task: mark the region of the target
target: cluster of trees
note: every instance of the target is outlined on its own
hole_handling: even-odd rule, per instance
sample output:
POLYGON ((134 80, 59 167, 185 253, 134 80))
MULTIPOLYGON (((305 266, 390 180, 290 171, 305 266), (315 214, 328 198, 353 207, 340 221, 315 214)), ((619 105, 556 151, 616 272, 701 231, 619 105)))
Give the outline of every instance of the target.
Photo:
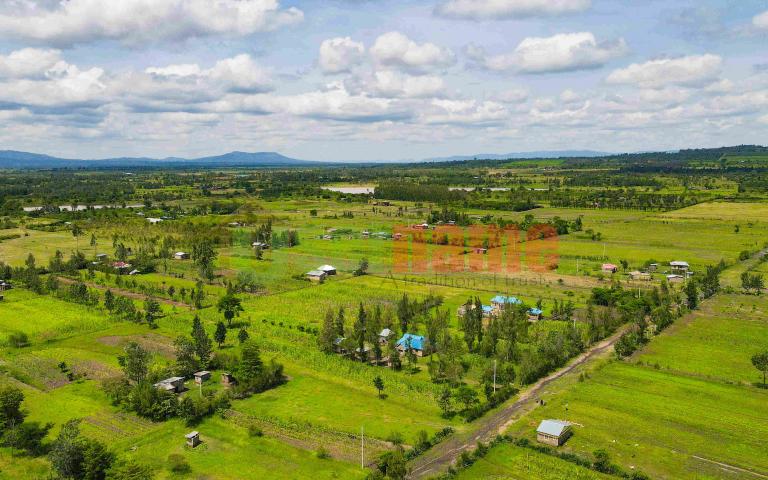
MULTIPOLYGON (((135 341, 127 344, 118 360, 124 376, 107 380, 103 384, 103 388, 115 405, 119 405, 141 416, 160 421, 179 416, 192 425, 211 413, 229 408, 231 398, 244 398, 284 383, 283 366, 273 360, 266 364, 262 359, 258 345, 246 335, 240 335, 241 342, 240 355, 228 355, 220 352, 214 353, 213 341, 196 315, 189 336, 179 336, 174 342, 176 361, 171 365, 163 366, 154 362, 151 353, 135 341), (213 389, 201 389, 201 395, 187 394, 179 397, 173 393, 153 387, 155 382, 174 375, 189 378, 198 370, 224 368, 233 373, 237 382, 230 390, 217 392, 213 389)), ((218 327, 216 337, 220 335, 218 327)))
POLYGON ((129 461, 118 461, 115 454, 99 441, 82 436, 79 429, 80 421, 76 419, 70 420, 63 424, 58 436, 51 442, 44 442, 45 438, 53 426, 52 422, 44 424, 26 421, 27 412, 21 408, 24 397, 23 392, 14 386, 2 386, 0 390, 0 446, 7 447, 30 456, 39 456, 47 454, 56 478, 79 480, 150 480, 155 476, 148 467, 129 461))
POLYGON ((753 290, 756 295, 760 295, 761 291, 765 288, 764 278, 762 274, 752 274, 745 271, 740 276, 742 288, 744 291, 748 293, 753 290))
POLYGON ((279 248, 283 247, 290 248, 299 245, 300 241, 298 232, 292 229, 288 229, 283 231, 279 233, 276 232, 272 232, 271 241, 270 245, 274 248, 279 248))
MULTIPOLYGON (((672 324, 683 312, 677 307, 678 299, 676 294, 671 291, 666 283, 662 283, 661 288, 654 288, 637 296, 629 290, 624 290, 618 285, 612 286, 608 295, 604 292, 598 296, 604 298, 608 296, 612 298, 622 324, 627 323, 631 325, 628 331, 623 334, 616 343, 614 348, 618 357, 627 357, 649 341, 652 336, 657 334, 672 324)), ((598 289, 594 289, 592 299, 596 297, 598 289)))
POLYGON ((427 201, 441 204, 451 202, 463 200, 467 196, 467 192, 460 190, 450 190, 448 186, 443 185, 401 182, 381 182, 375 189, 374 194, 375 198, 382 199, 413 201, 427 201))

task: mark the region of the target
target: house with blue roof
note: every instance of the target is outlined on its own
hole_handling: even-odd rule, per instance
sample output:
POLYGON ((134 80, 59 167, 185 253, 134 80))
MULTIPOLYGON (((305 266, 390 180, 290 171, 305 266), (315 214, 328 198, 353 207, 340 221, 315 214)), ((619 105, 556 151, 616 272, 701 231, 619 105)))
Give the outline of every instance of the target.
POLYGON ((533 322, 541 320, 543 316, 543 310, 535 307, 534 308, 530 308, 527 313, 528 313, 528 320, 533 322))
POLYGON ((426 344, 426 337, 409 333, 405 333, 396 343, 396 347, 402 354, 410 349, 419 357, 423 356, 424 351, 426 344))
POLYGON ((521 300, 514 296, 496 295, 491 300, 491 304, 500 308, 505 305, 510 304, 519 304, 523 303, 521 300))

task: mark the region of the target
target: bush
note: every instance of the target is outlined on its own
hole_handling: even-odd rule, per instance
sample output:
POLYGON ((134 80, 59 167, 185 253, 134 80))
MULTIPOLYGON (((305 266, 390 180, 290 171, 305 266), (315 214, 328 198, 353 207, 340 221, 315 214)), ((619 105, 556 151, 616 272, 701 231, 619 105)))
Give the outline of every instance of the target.
POLYGON ((262 429, 256 425, 251 423, 248 427, 248 433, 250 437, 262 437, 264 434, 262 429))
POLYGON ((11 347, 16 348, 21 348, 25 347, 29 345, 29 339, 27 334, 23 332, 18 331, 16 332, 12 332, 8 337, 8 342, 11 347))
POLYGON ((330 453, 322 446, 317 450, 316 455, 318 459, 327 459, 331 458, 331 457, 330 453))
POLYGON ((186 460, 183 455, 179 454, 172 454, 168 456, 167 462, 169 470, 174 473, 181 474, 189 473, 192 470, 189 464, 186 460))

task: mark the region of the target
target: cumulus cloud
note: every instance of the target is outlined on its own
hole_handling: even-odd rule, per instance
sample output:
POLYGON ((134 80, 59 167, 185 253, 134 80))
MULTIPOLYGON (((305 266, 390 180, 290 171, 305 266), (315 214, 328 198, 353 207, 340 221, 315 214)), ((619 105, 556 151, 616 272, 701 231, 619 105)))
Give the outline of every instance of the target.
POLYGON ((270 101, 270 107, 275 111, 281 110, 296 115, 313 118, 357 122, 374 122, 388 120, 402 120, 408 118, 412 115, 410 110, 393 100, 380 98, 372 98, 362 95, 355 95, 351 94, 343 88, 336 88, 325 91, 318 91, 288 96, 278 97, 270 101))
POLYGON ((350 37, 325 39, 321 44, 319 55, 319 65, 323 72, 328 73, 335 73, 348 72, 352 66, 359 64, 363 60, 365 52, 365 47, 362 43, 353 41, 350 37))
POLYGON ((757 15, 753 18, 753 25, 758 28, 768 30, 768 11, 766 11, 757 15))
POLYGON ((360 77, 353 77, 344 82, 345 88, 354 93, 365 93, 372 96, 388 98, 430 98, 444 95, 445 85, 441 77, 430 75, 411 76, 398 71, 384 70, 382 71, 374 71, 372 74, 360 77))
POLYGON ((102 0, 71 0, 59 2, 44 0, 27 0, 28 8, 0 10, 0 36, 65 46, 107 39, 116 40, 130 44, 138 44, 161 41, 175 41, 213 35, 246 35, 262 31, 267 31, 299 22, 303 19, 303 13, 295 8, 281 8, 277 0, 127 0, 111 1, 107 7, 102 0))
POLYGON ((255 93, 268 91, 273 88, 270 71, 260 66, 247 54, 241 54, 234 57, 217 61, 215 65, 208 69, 202 69, 198 64, 187 64, 171 65, 163 67, 152 67, 145 69, 146 73, 156 77, 181 81, 190 80, 198 81, 197 86, 205 86, 226 91, 246 93, 255 93))
POLYGON ((519 103, 523 102, 529 98, 530 92, 525 88, 520 87, 516 87, 505 90, 494 95, 494 100, 505 103, 519 103))
POLYGON ((460 124, 469 127, 474 127, 500 123, 509 115, 503 104, 491 101, 440 99, 433 99, 430 104, 422 107, 420 115, 421 121, 428 124, 460 124))
POLYGON ((34 78, 8 79, 4 82, 0 82, 0 108, 14 109, 26 106, 36 113, 71 114, 79 107, 96 108, 108 101, 105 94, 107 88, 106 84, 105 73, 101 68, 94 68, 83 70, 74 65, 70 65, 61 61, 45 72, 45 78, 40 79, 34 78))
POLYGON ((511 53, 492 56, 488 56, 480 47, 474 47, 468 48, 467 52, 471 59, 488 69, 496 71, 514 70, 523 73, 538 73, 561 72, 601 67, 609 61, 625 55, 628 50, 626 43, 622 38, 610 41, 598 42, 593 34, 589 32, 559 34, 549 37, 527 37, 511 53))
POLYGON ((449 49, 440 47, 432 43, 418 44, 402 33, 393 31, 379 36, 370 50, 371 55, 377 63, 381 65, 400 68, 415 71, 425 71, 447 67, 455 63, 455 54, 449 49))
POLYGON ((0 55, 0 78, 41 78, 46 75, 44 74, 62 61, 59 50, 26 48, 15 51, 7 55, 0 55))
POLYGON ((632 64, 626 68, 614 70, 605 80, 611 84, 620 84, 637 85, 648 88, 658 88, 667 85, 678 85, 701 86, 716 79, 721 71, 722 59, 719 55, 706 54, 674 58, 669 58, 649 61, 641 64, 632 64))
POLYGON ((591 5, 591 0, 448 0, 438 6, 435 10, 437 14, 445 17, 477 20, 486 19, 496 19, 521 18, 539 16, 551 16, 581 12, 587 10, 591 5))

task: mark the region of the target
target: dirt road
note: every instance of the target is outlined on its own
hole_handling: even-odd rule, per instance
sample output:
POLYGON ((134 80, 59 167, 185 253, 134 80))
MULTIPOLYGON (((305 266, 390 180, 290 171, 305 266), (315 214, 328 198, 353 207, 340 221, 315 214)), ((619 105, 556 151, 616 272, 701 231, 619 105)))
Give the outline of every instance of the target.
POLYGON ((534 408, 540 394, 551 382, 570 374, 574 374, 577 368, 591 361, 610 353, 614 344, 628 327, 624 327, 608 338, 595 344, 586 351, 573 359, 564 367, 541 379, 521 392, 514 400, 489 415, 482 417, 471 424, 471 430, 451 437, 447 440, 418 457, 409 465, 410 469, 409 479, 419 479, 437 475, 445 471, 458 457, 464 451, 474 449, 478 442, 487 443, 497 435, 504 432, 507 428, 523 414, 534 408))

